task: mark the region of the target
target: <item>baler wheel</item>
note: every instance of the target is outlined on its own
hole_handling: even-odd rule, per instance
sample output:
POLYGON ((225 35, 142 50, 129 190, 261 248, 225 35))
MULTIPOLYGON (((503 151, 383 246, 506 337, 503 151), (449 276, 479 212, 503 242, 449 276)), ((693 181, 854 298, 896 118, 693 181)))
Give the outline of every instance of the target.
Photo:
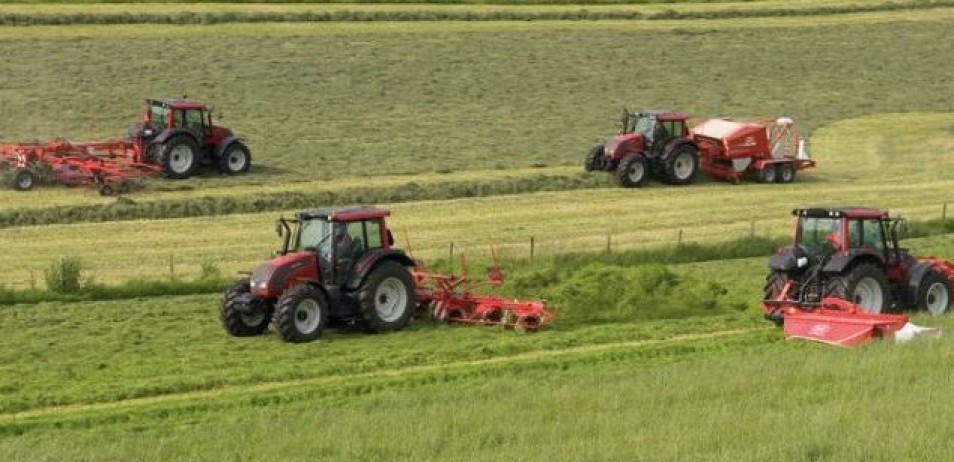
POLYGON ((195 141, 190 137, 186 135, 178 135, 174 136, 163 145, 160 163, 164 177, 172 179, 187 179, 193 174, 198 165, 198 158, 199 150, 195 141))
POLYGON ((790 183, 794 181, 796 175, 796 171, 793 165, 788 163, 783 163, 778 165, 778 172, 776 180, 781 183, 790 183))
POLYGON ((699 162, 697 148, 691 144, 687 143, 683 143, 675 147, 664 159, 664 171, 667 182, 674 185, 685 185, 693 182, 697 174, 699 162))
POLYGON ((584 170, 587 172, 602 170, 602 159, 604 151, 604 146, 601 144, 593 147, 586 155, 584 163, 584 170))
POLYGON ((765 183, 773 183, 777 181, 778 177, 776 167, 775 165, 769 164, 770 165, 765 165, 762 169, 758 171, 758 178, 760 182, 765 183))
POLYGON ((269 320, 269 315, 266 313, 256 313, 252 314, 240 309, 238 305, 238 299, 241 295, 249 292, 249 281, 239 281, 231 286, 225 291, 220 308, 220 321, 227 332, 232 335, 240 337, 260 335, 266 330, 269 320))
POLYGON ((649 176, 648 164, 643 156, 639 154, 631 154, 624 158, 620 163, 617 169, 617 178, 620 186, 629 188, 634 187, 639 187, 645 184, 649 176))
POLYGON ((242 142, 235 141, 226 148, 218 162, 219 171, 231 175, 245 173, 249 170, 251 163, 251 154, 248 148, 242 142))
POLYGON ((952 288, 950 282, 942 275, 934 271, 929 271, 924 277, 918 287, 916 295, 916 304, 918 309, 926 310, 933 315, 940 315, 949 311, 952 299, 952 288))
POLYGON ((33 172, 25 168, 19 168, 13 176, 12 186, 15 190, 22 191, 29 190, 33 188, 36 182, 36 178, 33 172))
POLYGON ((830 278, 825 286, 825 297, 832 297, 842 299, 858 305, 864 311, 870 313, 885 313, 891 306, 891 297, 887 280, 882 270, 877 266, 867 263, 861 263, 842 275, 830 278))
POLYGON ((412 317, 416 303, 410 274, 404 266, 394 261, 382 261, 365 279, 358 291, 358 300, 360 313, 365 330, 371 333, 376 333, 400 330, 406 326, 412 317))
POLYGON ((318 338, 321 334, 328 321, 329 315, 327 301, 323 293, 311 285, 302 283, 294 286, 285 292, 278 300, 276 304, 275 320, 276 332, 281 339, 287 342, 298 343, 310 342, 318 338))

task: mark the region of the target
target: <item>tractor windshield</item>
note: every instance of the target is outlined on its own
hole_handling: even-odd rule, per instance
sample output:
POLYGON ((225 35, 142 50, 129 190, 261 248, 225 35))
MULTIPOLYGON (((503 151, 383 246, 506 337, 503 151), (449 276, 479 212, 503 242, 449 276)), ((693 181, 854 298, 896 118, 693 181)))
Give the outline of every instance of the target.
POLYGON ((309 250, 316 249, 331 236, 332 224, 326 220, 319 218, 313 218, 300 221, 297 233, 292 250, 298 252, 309 250))
POLYGON ((817 254, 831 248, 831 244, 827 239, 829 235, 833 235, 841 241, 839 236, 841 228, 839 219, 835 218, 825 218, 803 217, 799 221, 798 225, 797 244, 803 245, 810 254, 817 254))
POLYGON ((643 114, 638 113, 628 114, 624 133, 640 133, 649 136, 655 124, 655 119, 643 114))
POLYGON ((155 126, 157 131, 161 132, 165 130, 166 119, 169 112, 168 108, 161 105, 152 104, 149 109, 149 121, 155 126))

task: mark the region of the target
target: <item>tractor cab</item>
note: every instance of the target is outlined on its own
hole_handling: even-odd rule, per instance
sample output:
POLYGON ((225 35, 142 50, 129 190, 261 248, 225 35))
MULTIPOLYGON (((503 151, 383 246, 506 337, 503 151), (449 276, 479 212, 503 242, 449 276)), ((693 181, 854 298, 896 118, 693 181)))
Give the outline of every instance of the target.
POLYGON ((637 112, 624 114, 623 127, 621 134, 640 134, 644 140, 647 152, 662 148, 668 141, 674 138, 688 136, 688 128, 686 122, 688 116, 680 113, 662 112, 637 112))
POLYGON ((212 109, 201 103, 185 100, 147 100, 146 110, 144 116, 144 121, 151 130, 151 136, 144 133, 144 137, 153 137, 160 134, 171 132, 185 132, 190 134, 204 146, 216 145, 224 138, 231 135, 231 131, 222 127, 215 126, 212 121, 212 109))
POLYGON ((795 244, 800 246, 811 255, 819 255, 827 253, 838 253, 852 258, 863 255, 875 258, 881 263, 890 266, 899 263, 902 258, 903 250, 898 247, 898 242, 905 228, 905 221, 900 218, 890 218, 887 211, 856 207, 818 209, 817 208, 799 209, 792 211, 797 218, 795 237, 795 244))

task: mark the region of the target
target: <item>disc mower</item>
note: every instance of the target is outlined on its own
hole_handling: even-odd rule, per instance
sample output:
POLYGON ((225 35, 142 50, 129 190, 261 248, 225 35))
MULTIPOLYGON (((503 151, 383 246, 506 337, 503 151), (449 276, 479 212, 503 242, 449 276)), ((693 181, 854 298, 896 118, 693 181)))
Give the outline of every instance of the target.
POLYGON ((888 313, 906 308, 916 308, 937 315, 950 311, 954 289, 954 264, 947 260, 931 257, 914 257, 898 244, 907 226, 902 218, 892 217, 885 211, 860 207, 840 207, 836 208, 805 208, 792 211, 796 219, 793 244, 781 248, 770 258, 762 308, 766 317, 784 328, 785 335, 790 338, 803 338, 841 345, 853 345, 875 337, 904 338, 917 334, 939 332, 908 324, 907 315, 888 313))

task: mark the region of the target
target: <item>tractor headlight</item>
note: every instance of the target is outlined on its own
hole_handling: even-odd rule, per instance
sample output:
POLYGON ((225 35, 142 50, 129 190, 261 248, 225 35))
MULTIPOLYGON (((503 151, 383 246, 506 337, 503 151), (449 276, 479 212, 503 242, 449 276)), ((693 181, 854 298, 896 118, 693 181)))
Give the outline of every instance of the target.
POLYGON ((142 132, 143 137, 151 137, 154 135, 154 131, 150 128, 144 128, 142 132))
POLYGON ((796 259, 796 265, 798 268, 802 268, 808 265, 808 258, 806 257, 801 257, 796 259))

